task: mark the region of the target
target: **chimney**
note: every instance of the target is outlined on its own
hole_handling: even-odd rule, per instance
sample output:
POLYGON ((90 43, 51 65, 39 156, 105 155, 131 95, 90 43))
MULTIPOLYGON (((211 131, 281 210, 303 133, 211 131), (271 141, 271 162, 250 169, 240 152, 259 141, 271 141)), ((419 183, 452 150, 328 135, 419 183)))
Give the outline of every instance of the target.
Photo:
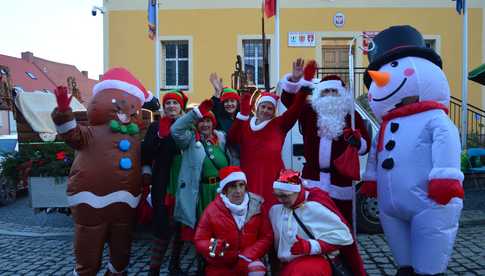
POLYGON ((88 71, 81 71, 82 75, 84 75, 87 79, 88 77, 88 71))
POLYGON ((26 61, 30 63, 33 63, 34 59, 34 56, 32 52, 26 51, 28 52, 22 52, 21 54, 21 58, 26 61))

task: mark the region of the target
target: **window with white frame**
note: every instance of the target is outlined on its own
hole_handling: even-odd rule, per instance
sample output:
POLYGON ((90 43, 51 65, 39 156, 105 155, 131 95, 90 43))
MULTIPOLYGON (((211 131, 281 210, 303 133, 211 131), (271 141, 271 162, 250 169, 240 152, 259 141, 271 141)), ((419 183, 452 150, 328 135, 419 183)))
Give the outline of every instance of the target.
MULTIPOLYGON (((246 40, 242 40, 243 50, 243 56, 244 70, 247 74, 248 78, 248 84, 256 85, 259 87, 264 87, 264 69, 263 52, 262 39, 248 39, 246 40)), ((270 47, 270 41, 268 38, 266 41, 266 46, 268 53, 268 57, 271 56, 269 51, 270 47)), ((271 61, 268 59, 268 63, 271 61)))
POLYGON ((434 39, 425 39, 425 44, 427 48, 430 48, 436 51, 436 40, 434 39))
POLYGON ((189 42, 186 40, 173 41, 162 41, 162 58, 164 71, 162 73, 162 83, 165 89, 189 89, 189 42))

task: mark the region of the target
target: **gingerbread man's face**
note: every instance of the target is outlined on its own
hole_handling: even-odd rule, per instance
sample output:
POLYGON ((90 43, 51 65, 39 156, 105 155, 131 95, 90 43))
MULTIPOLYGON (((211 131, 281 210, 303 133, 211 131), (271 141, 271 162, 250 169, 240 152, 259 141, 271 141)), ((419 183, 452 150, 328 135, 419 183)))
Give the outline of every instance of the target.
POLYGON ((98 125, 105 124, 112 120, 116 120, 123 124, 128 124, 131 122, 136 122, 140 114, 141 105, 140 100, 136 97, 120 90, 112 89, 106 89, 95 95, 91 100, 88 106, 87 111, 89 123, 92 125, 98 125))

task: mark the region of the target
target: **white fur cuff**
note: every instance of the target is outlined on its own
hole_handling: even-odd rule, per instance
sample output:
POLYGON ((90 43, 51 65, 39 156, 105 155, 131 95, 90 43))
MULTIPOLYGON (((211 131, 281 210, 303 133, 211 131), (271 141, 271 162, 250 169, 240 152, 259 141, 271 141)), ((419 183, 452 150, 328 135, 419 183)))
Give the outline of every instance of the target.
POLYGON ((297 93, 301 88, 301 87, 306 86, 311 88, 313 87, 313 83, 302 78, 297 82, 293 82, 289 80, 291 77, 291 73, 287 73, 280 81, 281 87, 284 91, 288 93, 293 94, 297 93))
POLYGON ((276 189, 291 192, 300 192, 301 188, 301 185, 288 183, 275 181, 273 184, 273 189, 276 189))
POLYGON ((248 115, 244 115, 239 112, 238 112, 236 116, 236 118, 240 120, 245 121, 249 120, 249 116, 248 115))
POLYGON ((203 116, 198 107, 194 107, 193 109, 195 113, 198 117, 198 118, 202 119, 200 118, 203 118, 203 116))
POLYGON ((321 253, 321 249, 320 245, 317 240, 311 239, 309 241, 311 246, 310 255, 317 255, 321 253))
POLYGON ((142 174, 145 174, 152 175, 152 170, 150 166, 146 165, 145 164, 142 168, 142 174))
POLYGON ((446 167, 448 168, 433 168, 430 173, 429 175, 428 180, 437 179, 455 179, 460 181, 461 182, 463 181, 464 177, 463 173, 459 170, 459 169, 451 167, 446 167))
POLYGON ((74 119, 72 120, 67 122, 61 125, 56 125, 56 129, 59 134, 63 134, 68 132, 69 131, 73 129, 77 126, 76 120, 74 119))

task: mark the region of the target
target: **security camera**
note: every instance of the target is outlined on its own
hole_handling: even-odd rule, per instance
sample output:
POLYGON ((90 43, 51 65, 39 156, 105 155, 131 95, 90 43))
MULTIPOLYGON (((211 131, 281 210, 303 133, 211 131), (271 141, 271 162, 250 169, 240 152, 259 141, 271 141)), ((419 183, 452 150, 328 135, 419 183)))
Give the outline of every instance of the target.
POLYGON ((103 14, 105 13, 104 9, 101 8, 97 6, 93 6, 91 13, 92 13, 92 16, 96 16, 97 15, 97 11, 100 11, 102 15, 103 14))

